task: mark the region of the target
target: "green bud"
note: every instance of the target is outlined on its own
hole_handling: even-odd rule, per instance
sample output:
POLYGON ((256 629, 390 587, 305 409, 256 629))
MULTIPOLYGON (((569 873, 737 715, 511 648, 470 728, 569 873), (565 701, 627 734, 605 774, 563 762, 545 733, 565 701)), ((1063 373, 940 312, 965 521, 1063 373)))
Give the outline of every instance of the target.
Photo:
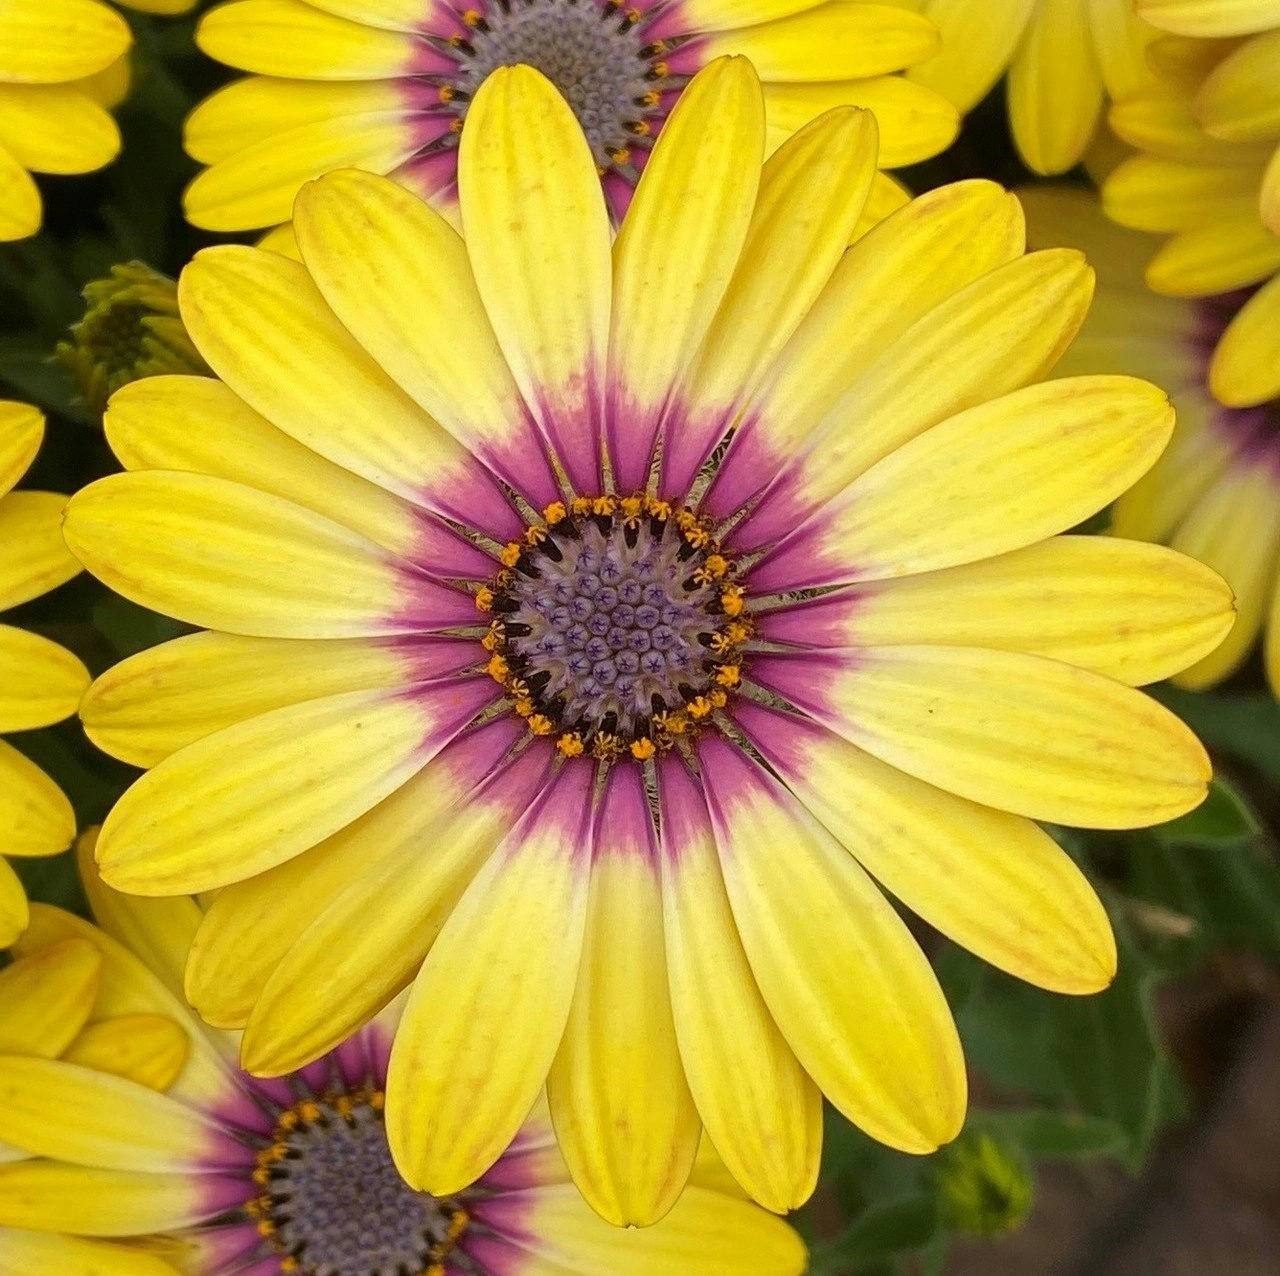
POLYGON ((985 1236, 991 1236, 1016 1229, 1024 1220, 1032 1205, 1033 1187, 1028 1166, 1018 1149, 993 1137, 988 1131, 966 1133, 939 1155, 938 1186, 942 1219, 950 1229, 985 1236))
POLYGON ((136 260, 113 266, 108 277, 91 282, 82 290, 87 306, 84 318, 70 327, 70 339, 58 343, 56 354, 78 385, 83 401, 95 415, 100 417, 110 396, 120 387, 138 379, 167 373, 212 374, 192 343, 179 316, 175 281, 136 260))

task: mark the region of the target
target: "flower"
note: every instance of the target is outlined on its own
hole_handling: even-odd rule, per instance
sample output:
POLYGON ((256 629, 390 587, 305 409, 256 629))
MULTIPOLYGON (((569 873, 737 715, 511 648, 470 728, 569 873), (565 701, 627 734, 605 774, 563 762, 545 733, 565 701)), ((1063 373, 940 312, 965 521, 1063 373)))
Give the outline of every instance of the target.
MULTIPOLYGON (((0 400, 0 611, 22 604, 73 578, 81 569, 62 541, 59 521, 66 497, 43 491, 11 491, 36 457, 44 435, 44 419, 37 409, 21 403, 0 400)), ((5 623, 0 626, 0 666, 5 672, 0 688, 0 733, 19 732, 50 725, 74 714, 90 677, 74 654, 46 638, 5 623)), ((76 831, 75 815, 65 795, 45 773, 12 746, 0 739, 0 826, 5 832, 0 848, 8 856, 47 856, 68 849, 76 831)), ((9 864, 0 857, 0 949, 12 943, 27 925, 28 906, 23 886, 9 864)))
MULTIPOLYGON (((189 154, 209 168, 195 179, 184 198, 187 216, 197 225, 214 230, 246 230, 288 221, 296 192, 309 179, 346 165, 390 175, 448 212, 455 204, 459 132, 478 86, 495 67, 525 62, 544 72, 568 97, 588 137, 615 218, 621 216, 663 122, 693 72, 726 52, 751 56, 765 84, 769 149, 833 105, 851 103, 875 109, 881 129, 880 164, 890 169, 935 155, 955 139, 959 117, 948 100, 895 74, 937 49, 936 30, 920 17, 850 0, 791 0, 744 4, 731 0, 417 0, 370 4, 333 0, 313 6, 300 0, 238 0, 214 9, 200 24, 197 41, 209 56, 257 75, 225 87, 196 108, 186 125, 189 154)), ((905 202, 907 195, 895 181, 880 176, 866 223, 905 202)), ((540 120, 525 120, 526 144, 537 147, 540 120)))
MULTIPOLYGON (((1209 366, 1208 385, 1217 399, 1232 407, 1253 407, 1280 395, 1280 135, 1280 122, 1273 107, 1280 28, 1241 42, 1186 40, 1172 36, 1152 47, 1163 75, 1151 88, 1113 107, 1110 124, 1118 135, 1141 152, 1119 164, 1103 185, 1105 211, 1124 226, 1171 236, 1147 264, 1146 280, 1153 290, 1173 297, 1202 298, 1261 285, 1222 330, 1209 366)), ((1186 14, 1205 7, 1186 3, 1186 14)))
POLYGON ((1021 1227, 1032 1206, 1034 1195, 1033 1181, 1024 1156, 1016 1145, 996 1137, 988 1130, 967 1133, 945 1150, 938 1167, 938 1187, 941 1215, 948 1227, 980 1236, 995 1236, 1021 1227))
POLYGON ((1067 243, 1085 246, 1099 273, 1099 299, 1059 371, 1105 373, 1124 367, 1159 379, 1172 393, 1179 419, 1170 446, 1148 474, 1115 502, 1111 528, 1118 535, 1165 543, 1212 566, 1227 580, 1238 600, 1238 620, 1222 645, 1173 679, 1192 690, 1213 686, 1241 665, 1266 627, 1266 665, 1273 690, 1280 690, 1280 402, 1241 409, 1223 407, 1209 392, 1205 379, 1215 341, 1246 303, 1247 292, 1198 300, 1157 296, 1143 285, 1143 270, 1156 248, 1154 238, 1107 222, 1096 199, 1085 192, 1050 188, 1024 192, 1033 244, 1042 248, 1067 243))
POLYGON ((108 276, 87 284, 82 293, 88 305, 85 316, 70 329, 70 339, 58 343, 56 354, 80 388, 83 399, 94 415, 100 416, 110 395, 123 385, 143 377, 178 372, 207 373, 208 369, 191 343, 179 316, 175 281, 138 261, 114 265, 108 276))
POLYGON ((6 0, 0 12, 0 242, 22 239, 38 232, 42 219, 42 200, 31 173, 74 174, 92 171, 112 161, 120 149, 120 134, 112 117, 80 82, 104 70, 123 55, 132 41, 128 26, 116 11, 97 0, 6 0))
POLYGON ((965 113, 973 109, 1006 73, 1009 120, 1015 145, 1028 167, 1041 174, 1062 173, 1080 162, 1094 134, 1105 100, 1127 98, 1151 80, 1144 51, 1157 32, 1133 14, 1133 0, 1002 0, 998 3, 957 3, 953 0, 888 0, 893 4, 923 14, 936 24, 941 36, 941 50, 933 57, 908 69, 910 81, 939 91, 965 113))
POLYGON ((233 1065, 234 1043, 224 1032, 203 1029, 178 998, 183 951, 200 920, 194 901, 126 901, 88 876, 86 884, 102 929, 47 905, 33 904, 32 925, 0 979, 0 1086, 0 1134, 7 1152, 0 1168, 0 1267, 8 1271, 144 1276, 346 1276, 396 1272, 427 1276, 516 1276, 559 1272, 611 1276, 798 1276, 805 1266, 805 1248, 791 1227, 736 1194, 709 1148, 704 1147, 693 1185, 662 1223, 642 1231, 611 1228, 588 1209, 569 1181, 542 1103, 475 1188, 439 1199, 412 1191, 395 1172, 382 1119, 387 1062, 398 1006, 300 1073, 269 1082, 253 1079, 233 1065))
POLYGON ((475 98, 459 156, 463 240, 436 211, 393 182, 357 171, 334 173, 303 189, 294 216, 305 266, 272 252, 228 245, 200 253, 178 283, 182 319, 220 380, 151 377, 115 395, 104 428, 128 472, 93 483, 70 502, 64 533, 87 567, 130 598, 210 630, 131 657, 86 696, 85 728, 104 749, 151 769, 110 813, 97 851, 105 879, 119 889, 160 896, 222 888, 196 940, 185 986, 212 1023, 245 1027, 243 1062, 252 1073, 288 1072, 324 1052, 412 982, 390 1069, 387 1127, 398 1164, 414 1185, 447 1196, 485 1172, 513 1136, 545 1081, 560 1146, 589 1202, 613 1222, 651 1222, 680 1194, 704 1128, 736 1179, 779 1213, 806 1199, 818 1170, 822 1093, 877 1139, 922 1153, 954 1136, 966 1105, 963 1065, 953 1022, 929 965, 873 878, 939 928, 1007 969, 1060 991, 1093 991, 1111 979, 1115 954, 1106 916, 1078 868, 1032 820, 1115 828, 1163 821, 1201 802, 1210 769, 1182 723, 1130 687, 1165 676, 1214 647, 1231 621, 1227 589, 1207 568, 1144 545, 1057 535, 1113 499, 1156 460, 1173 424, 1164 392, 1128 377, 1038 383, 1085 315, 1092 278, 1079 252, 1024 254, 1021 208, 994 183, 966 182, 923 196, 847 247, 874 175, 875 118, 853 107, 823 114, 762 165, 766 120, 756 72, 741 58, 718 61, 696 76, 669 118, 615 241, 587 139, 553 86, 529 67, 495 71, 475 98))

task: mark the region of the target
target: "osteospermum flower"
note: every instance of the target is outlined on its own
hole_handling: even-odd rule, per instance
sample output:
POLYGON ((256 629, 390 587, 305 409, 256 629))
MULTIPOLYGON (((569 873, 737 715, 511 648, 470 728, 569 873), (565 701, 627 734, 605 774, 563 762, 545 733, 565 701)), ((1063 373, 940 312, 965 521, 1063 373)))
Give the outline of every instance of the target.
MULTIPOLYGON (((588 138, 612 211, 620 217, 670 109, 695 71, 723 53, 750 55, 764 82, 769 149, 828 108, 844 103, 872 107, 881 125, 880 165, 889 169, 931 157, 951 143, 959 126, 956 110, 944 97, 893 74, 935 52, 938 34, 926 20, 879 5, 842 0, 776 0, 745 4, 729 0, 458 0, 321 0, 237 0, 211 11, 198 28, 200 48, 219 60, 260 75, 230 85, 203 102, 186 123, 187 150, 208 168, 185 194, 186 215, 196 224, 214 230, 243 230, 286 221, 302 183, 335 168, 352 166, 389 175, 447 211, 456 204, 457 141, 476 90, 496 67, 524 63, 543 71, 568 98, 588 138)), ((906 201, 907 195, 891 178, 878 178, 867 221, 906 201)), ((538 146, 539 120, 524 121, 527 145, 538 146)))
MULTIPOLYGON (((38 409, 20 403, 0 401, 0 611, 25 603, 75 576, 81 568, 63 544, 59 524, 66 497, 43 491, 11 491, 34 460, 44 436, 44 420, 38 409)), ((89 681, 88 671, 73 654, 48 639, 12 625, 0 623, 0 734, 45 727, 73 714, 89 681)), ((0 856, 47 856, 67 849, 75 833, 75 816, 65 795, 45 773, 9 743, 0 740, 0 856)), ((11 943, 27 925, 28 907, 23 887, 11 866, 0 857, 0 949, 11 943)))
POLYGON ((1133 0, 887 0, 891 3, 926 16, 938 26, 942 44, 937 55, 908 69, 910 81, 939 91, 966 114, 1007 74, 1008 111, 1013 140, 1028 167, 1042 174, 1062 173, 1081 161, 1094 134, 1105 102, 1132 96, 1152 79, 1145 58, 1146 47, 1158 32, 1133 14, 1133 0))
MULTIPOLYGON (((1280 395, 1280 118, 1276 70, 1280 63, 1280 26, 1244 42, 1165 39, 1152 51, 1163 74, 1153 87, 1114 107, 1110 119, 1115 132, 1142 152, 1120 163, 1104 184, 1104 209, 1125 226, 1171 236, 1147 264, 1146 280, 1155 291, 1174 297, 1201 298, 1262 285, 1220 331, 1207 376, 1211 391, 1232 407, 1254 407, 1280 395)), ((1183 5, 1187 13, 1207 6, 1183 5)))
POLYGON ((1149 473, 1115 503, 1112 522, 1116 535, 1164 542, 1212 566, 1229 582, 1238 600, 1238 620, 1221 646, 1173 679, 1188 688, 1203 689, 1222 680, 1242 663, 1266 629, 1266 669, 1273 689, 1280 693, 1280 404, 1275 401, 1244 409, 1231 409, 1216 402, 1205 383, 1210 354, 1221 333, 1246 304, 1247 292, 1198 300, 1158 297, 1143 285, 1143 268, 1156 247, 1153 238, 1109 223, 1094 198, 1082 191, 1050 189, 1025 192, 1034 243, 1043 247, 1069 243, 1085 247, 1099 271, 1099 299, 1060 371, 1106 373, 1123 367, 1156 378, 1171 391, 1179 416, 1171 445, 1149 473))
POLYGON ((86 729, 107 750, 154 769, 125 795, 103 827, 99 863, 113 886, 154 895, 222 888, 195 942, 186 989, 211 1022, 244 1027, 248 1070, 283 1073, 321 1054, 412 982, 390 1069, 387 1116, 393 1153, 412 1184, 448 1196, 492 1166, 543 1087, 573 1179, 606 1218, 644 1224, 678 1198, 704 1129, 738 1181, 776 1211, 805 1199, 818 1172, 822 1093, 876 1138, 913 1152, 933 1149, 960 1128, 966 1088, 957 1034, 931 968, 873 878, 959 942, 1041 985, 1083 993, 1110 980, 1115 952, 1104 912, 1075 865, 1032 820, 1115 827, 1164 821, 1202 800, 1209 766, 1186 727, 1130 686, 1168 675, 1216 645, 1230 621, 1228 591, 1214 574, 1160 548, 1087 538, 1052 539, 1122 492, 1161 452, 1173 420, 1164 392, 1127 377, 1037 383, 1084 317, 1092 276, 1078 252, 1024 253, 1019 204, 990 182, 961 183, 918 199, 847 248, 875 173, 873 116, 849 107, 824 114, 763 163, 765 100, 750 62, 732 58, 697 75, 668 120, 615 242, 589 142, 551 83, 528 67, 495 71, 474 100, 460 151, 461 238, 440 215, 390 180, 342 171, 305 188, 293 214, 305 265, 244 246, 206 250, 180 278, 181 316, 219 381, 152 377, 114 396, 105 429, 129 472, 94 483, 72 501, 64 531, 87 566, 126 595, 211 630, 139 654, 107 674, 85 700, 86 729))
POLYGON ((569 1181, 542 1104, 492 1168, 472 1189, 440 1199, 414 1191, 398 1176, 390 1154, 383 1116, 387 1061, 397 1008, 299 1073, 271 1081, 254 1080, 233 1065, 234 1042, 220 1031, 204 1031, 176 995, 184 947, 199 922, 192 901, 127 903, 91 881, 89 887, 103 930, 47 905, 35 905, 30 929, 0 977, 0 1140, 0 1267, 7 1272, 95 1276, 597 1276, 800 1276, 805 1249, 791 1227, 737 1195, 709 1149, 704 1149, 693 1183, 666 1221, 642 1231, 612 1228, 591 1212, 569 1181))

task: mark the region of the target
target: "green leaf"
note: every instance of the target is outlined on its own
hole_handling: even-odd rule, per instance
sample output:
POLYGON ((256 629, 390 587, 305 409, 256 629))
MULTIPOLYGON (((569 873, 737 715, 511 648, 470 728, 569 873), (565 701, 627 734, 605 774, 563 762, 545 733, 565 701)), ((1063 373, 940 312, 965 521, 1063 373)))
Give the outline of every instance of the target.
POLYGON ((900 1197, 877 1200, 866 1207, 838 1239, 813 1248, 812 1272, 844 1272, 920 1249, 936 1239, 939 1227, 935 1195, 920 1192, 900 1197))
POLYGON ((1260 832, 1260 825, 1243 797, 1222 777, 1216 776, 1211 783, 1206 800, 1196 809, 1174 820, 1150 830, 1164 844, 1214 848, 1235 845, 1253 838, 1260 832))
POLYGON ((1013 1111, 986 1111, 973 1114, 970 1119, 974 1126, 987 1128, 1016 1143, 1033 1159, 1094 1158, 1123 1155, 1129 1142, 1125 1132, 1114 1120, 1065 1111, 1042 1109, 1025 1109, 1013 1111))
POLYGON ((1246 760, 1273 782, 1280 783, 1280 704, 1267 692, 1248 694, 1193 693, 1163 684, 1150 689, 1152 694, 1186 721, 1207 746, 1246 760))

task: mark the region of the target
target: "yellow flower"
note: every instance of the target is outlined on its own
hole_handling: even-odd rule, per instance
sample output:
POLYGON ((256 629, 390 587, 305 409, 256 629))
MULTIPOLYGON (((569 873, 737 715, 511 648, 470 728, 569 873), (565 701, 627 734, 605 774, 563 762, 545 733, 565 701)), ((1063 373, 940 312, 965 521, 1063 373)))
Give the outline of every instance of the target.
MULTIPOLYGON (((937 31, 918 16, 852 0, 518 0, 323 0, 239 0, 212 10, 199 25, 198 43, 212 57, 257 75, 226 87, 197 107, 186 124, 186 148, 210 169, 194 180, 185 197, 186 214, 196 225, 215 230, 246 230, 288 221, 297 190, 309 179, 345 166, 391 175, 448 213, 455 209, 458 140, 472 98, 492 68, 524 62, 546 73, 570 100, 588 136, 614 217, 622 215, 657 134, 692 73, 721 54, 748 54, 764 80, 769 150, 828 108, 850 103, 875 109, 881 129, 880 166, 891 169, 936 155, 956 137, 959 115, 946 99, 895 74, 935 52, 937 31)), ((898 183, 881 176, 868 210, 868 223, 908 198, 898 183)), ((522 122, 527 145, 538 148, 540 120, 522 122)), ((268 242, 290 247, 287 229, 268 242)))
POLYGON ((85 883, 101 928, 46 905, 34 904, 31 926, 0 976, 0 1136, 0 1270, 56 1276, 313 1276, 319 1273, 412 1272, 416 1276, 542 1276, 555 1271, 628 1276, 800 1276, 805 1248, 789 1225, 742 1199, 705 1143, 690 1188, 662 1222, 644 1230, 614 1229, 591 1212, 571 1184, 542 1101, 476 1188, 439 1198, 412 1191, 395 1172, 383 1118, 387 1062, 399 1004, 304 1071, 277 1081, 258 1081, 235 1067, 233 1038, 200 1025, 179 998, 182 960, 201 917, 194 901, 125 901, 94 879, 89 866, 85 883))
POLYGON ((474 100, 459 154, 463 240, 438 213, 392 181, 352 170, 328 175, 301 192, 294 220, 305 265, 262 250, 228 245, 200 253, 178 284, 183 322, 219 380, 162 376, 127 385, 108 406, 106 435, 129 472, 94 483, 70 502, 65 533, 88 567, 127 596, 209 630, 139 654, 105 675, 85 699, 85 728, 106 750, 151 769, 111 812, 98 849, 112 886, 153 896, 221 889, 193 948, 186 989, 210 1022, 245 1029, 243 1062, 255 1074, 289 1071, 320 1055, 413 983, 392 1061, 387 1104, 392 1148, 413 1184, 446 1195, 492 1165, 545 1084, 565 1160, 590 1203, 614 1222, 650 1223, 680 1195, 704 1128, 737 1180, 778 1212, 806 1199, 819 1167, 822 1094, 879 1140, 922 1153, 953 1137, 963 1119, 966 1083, 956 1030, 930 967, 875 880, 957 941, 1034 983, 1076 993, 1105 986, 1116 959, 1106 916, 1082 874, 1033 820, 1113 828, 1162 822, 1202 801, 1209 763, 1184 725, 1132 687, 1167 676, 1216 646, 1231 621, 1227 588, 1203 566, 1145 545, 1059 535, 1113 499, 1155 462, 1173 425, 1165 393, 1126 376, 1041 383, 1086 313, 1093 279, 1079 252, 1026 254, 1020 205, 992 182, 964 182, 918 198, 848 247, 876 171, 874 116, 849 106, 821 115, 763 163, 766 100, 749 61, 736 57, 699 72, 671 114, 615 240, 589 144, 555 87, 529 67, 495 71, 474 100))
POLYGON ((940 92, 967 114, 1006 73, 1009 120, 1015 145, 1028 166, 1041 174, 1061 173, 1080 162, 1093 135, 1106 100, 1128 97, 1150 80, 1144 49, 1157 32, 1133 14, 1133 0, 888 0, 893 4, 923 14, 937 25, 942 40, 939 54, 909 69, 909 80, 940 92))
MULTIPOLYGON (((1239 43, 1168 37, 1153 46, 1152 55, 1163 76, 1154 87, 1112 108, 1111 122, 1116 134, 1143 153, 1123 161, 1104 182, 1104 210, 1119 222, 1136 229, 1171 235, 1147 266, 1146 280, 1158 293, 1193 299, 1261 285, 1228 323, 1213 351, 1208 384, 1219 400, 1233 407, 1251 407, 1280 395, 1280 100, 1277 95, 1280 28, 1239 43)), ((1202 7, 1186 3, 1186 12, 1202 7)))
POLYGON ((1179 418, 1170 446, 1149 473, 1115 503, 1112 528, 1119 535, 1166 543, 1209 564, 1224 577, 1238 598, 1239 618, 1227 638, 1217 649, 1173 679, 1194 690, 1214 685, 1240 666, 1266 628, 1266 668, 1273 690, 1280 689, 1280 402, 1236 410, 1217 403, 1204 384, 1208 355, 1218 337, 1241 310, 1241 293, 1197 300, 1156 296, 1143 285, 1143 269, 1157 247, 1154 238, 1108 223, 1094 198, 1081 191, 1034 190, 1025 192, 1033 243, 1041 247, 1070 243, 1086 247, 1099 272, 1099 297, 1062 369, 1074 373, 1107 373, 1123 367, 1159 379, 1173 395, 1179 418))
MULTIPOLYGON (((66 498, 49 492, 11 490, 34 460, 43 438, 44 422, 40 412, 24 404, 0 400, 0 611, 27 602, 75 576, 81 568, 63 544, 59 523, 66 498)), ((90 679, 87 670, 73 654, 47 639, 11 625, 0 625, 0 732, 24 731, 50 725, 73 714, 90 679)), ((68 800, 50 778, 12 746, 0 740, 0 852, 12 856, 47 856, 67 849, 75 833, 75 817, 68 800)), ((28 905, 21 883, 8 863, 0 858, 0 949, 9 945, 27 926, 28 905)))

